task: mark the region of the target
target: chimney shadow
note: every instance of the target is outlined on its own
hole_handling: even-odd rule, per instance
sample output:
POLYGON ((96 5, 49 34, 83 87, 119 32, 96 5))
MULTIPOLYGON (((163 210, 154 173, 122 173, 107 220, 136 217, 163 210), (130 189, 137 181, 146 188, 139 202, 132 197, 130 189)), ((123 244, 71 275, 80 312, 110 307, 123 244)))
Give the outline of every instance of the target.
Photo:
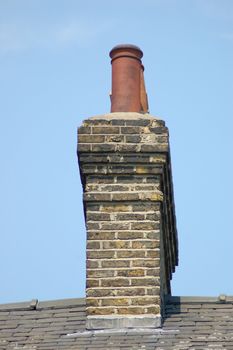
POLYGON ((170 295, 165 297, 165 301, 163 319, 163 325, 167 325, 167 320, 173 318, 179 317, 179 316, 181 313, 181 297, 177 296, 172 296, 170 295))

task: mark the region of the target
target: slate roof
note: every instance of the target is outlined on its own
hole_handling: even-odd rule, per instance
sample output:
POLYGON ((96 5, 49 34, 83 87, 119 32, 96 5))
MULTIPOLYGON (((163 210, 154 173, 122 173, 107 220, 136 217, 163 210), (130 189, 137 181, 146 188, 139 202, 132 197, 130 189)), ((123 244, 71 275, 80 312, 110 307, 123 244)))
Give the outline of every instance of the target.
POLYGON ((166 315, 162 329, 124 329, 112 331, 86 331, 85 326, 86 317, 85 312, 85 299, 73 299, 39 302, 35 300, 30 302, 0 305, 0 349, 35 349, 45 349, 49 350, 62 349, 66 350, 71 349, 115 349, 142 349, 149 350, 156 349, 160 350, 211 349, 233 349, 233 297, 219 298, 170 297, 166 305, 166 315))

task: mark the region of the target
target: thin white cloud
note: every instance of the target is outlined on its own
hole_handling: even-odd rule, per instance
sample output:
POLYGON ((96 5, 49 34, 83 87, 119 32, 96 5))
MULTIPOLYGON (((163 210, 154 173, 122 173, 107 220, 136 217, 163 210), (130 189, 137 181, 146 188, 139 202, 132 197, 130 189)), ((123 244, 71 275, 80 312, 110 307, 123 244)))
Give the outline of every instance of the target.
POLYGON ((58 30, 56 34, 57 42, 63 44, 74 43, 83 43, 87 40, 90 40, 98 34, 96 33, 93 27, 84 22, 75 21, 70 23, 63 25, 63 27, 58 30))
POLYGON ((81 20, 75 19, 65 23, 42 24, 34 23, 10 23, 0 24, 0 53, 3 54, 35 48, 52 48, 61 47, 65 45, 73 45, 84 46, 88 45, 99 36, 110 29, 113 25, 113 22, 107 21, 102 21, 98 23, 95 21, 90 21, 86 22, 81 20))

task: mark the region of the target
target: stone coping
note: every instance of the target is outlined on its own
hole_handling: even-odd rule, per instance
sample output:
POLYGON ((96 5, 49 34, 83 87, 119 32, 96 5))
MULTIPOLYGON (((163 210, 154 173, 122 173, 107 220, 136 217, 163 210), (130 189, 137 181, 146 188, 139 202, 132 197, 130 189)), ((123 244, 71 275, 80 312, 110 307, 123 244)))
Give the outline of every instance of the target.
MULTIPOLYGON (((148 113, 144 113, 128 112, 115 112, 113 113, 109 113, 101 115, 91 116, 93 117, 88 117, 88 119, 95 120, 101 119, 102 120, 121 119, 127 120, 130 119, 141 119, 158 120, 162 120, 160 117, 154 116, 148 113)), ((87 119, 86 117, 85 119, 87 119)))

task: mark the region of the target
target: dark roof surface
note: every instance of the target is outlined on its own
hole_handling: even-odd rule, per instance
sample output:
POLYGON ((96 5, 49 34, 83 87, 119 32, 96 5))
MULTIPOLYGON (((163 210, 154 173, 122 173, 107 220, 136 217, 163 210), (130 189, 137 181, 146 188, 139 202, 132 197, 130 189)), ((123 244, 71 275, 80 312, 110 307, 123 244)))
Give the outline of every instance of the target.
POLYGON ((101 331, 86 331, 85 326, 86 319, 85 310, 85 299, 72 299, 43 302, 34 301, 22 303, 0 305, 0 349, 23 349, 28 350, 45 349, 49 350, 62 349, 116 349, 143 349, 147 350, 158 349, 162 350, 209 349, 233 349, 233 297, 221 298, 210 298, 172 297, 167 301, 165 321, 161 329, 126 329, 111 331, 107 330, 101 331))

